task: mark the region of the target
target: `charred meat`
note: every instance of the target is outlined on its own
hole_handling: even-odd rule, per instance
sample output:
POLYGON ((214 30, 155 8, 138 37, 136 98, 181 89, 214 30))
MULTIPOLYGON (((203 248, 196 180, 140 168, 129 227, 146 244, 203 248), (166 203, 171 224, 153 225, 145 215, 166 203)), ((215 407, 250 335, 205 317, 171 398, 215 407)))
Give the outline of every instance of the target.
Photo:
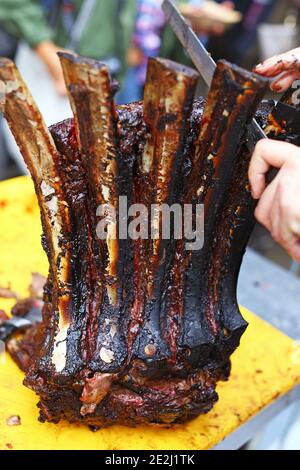
POLYGON ((116 108, 113 97, 115 86, 105 65, 63 52, 60 56, 74 117, 48 129, 13 63, 4 59, 0 61, 0 78, 6 86, 4 113, 31 173, 40 208, 43 231, 42 243, 49 260, 49 276, 45 287, 42 325, 27 333, 22 343, 14 343, 14 353, 19 352, 27 370, 25 384, 39 395, 40 420, 54 422, 64 419, 94 426, 107 426, 112 424, 167 423, 182 422, 209 411, 217 400, 216 385, 219 380, 226 380, 230 373, 230 358, 247 326, 239 311, 236 298, 237 279, 244 251, 253 226, 255 202, 251 198, 247 176, 250 155, 243 143, 246 126, 254 115, 266 89, 266 80, 224 61, 219 62, 206 103, 201 99, 193 101, 198 75, 193 70, 163 59, 149 59, 144 101, 116 108), (149 206, 200 204, 204 207, 204 247, 189 250, 185 241, 173 235, 167 239, 161 236, 159 217, 157 224, 159 237, 132 239, 118 236, 120 221, 112 218, 107 222, 105 239, 97 236, 99 217, 98 208, 106 205, 120 211, 120 196, 126 197, 127 210, 133 203, 149 206))

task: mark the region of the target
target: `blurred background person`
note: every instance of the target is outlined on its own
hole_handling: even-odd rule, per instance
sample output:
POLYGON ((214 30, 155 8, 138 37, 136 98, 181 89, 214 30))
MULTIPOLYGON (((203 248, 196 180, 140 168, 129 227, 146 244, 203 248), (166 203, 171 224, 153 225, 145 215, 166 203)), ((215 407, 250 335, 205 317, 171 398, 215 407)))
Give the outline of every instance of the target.
POLYGON ((163 0, 136 0, 136 11, 135 26, 130 45, 127 52, 127 61, 129 68, 127 72, 123 89, 121 92, 120 101, 123 103, 137 101, 142 99, 143 91, 146 75, 147 61, 148 57, 155 57, 159 55, 161 47, 161 37, 163 29, 165 25, 165 18, 161 6, 163 0))
POLYGON ((111 66, 111 72, 121 78, 126 66, 126 54, 134 26, 136 0, 112 0, 108 1, 82 0, 0 0, 0 23, 4 25, 7 32, 26 43, 30 47, 46 66, 55 84, 57 91, 61 94, 65 93, 62 71, 56 53, 63 48, 71 49, 78 54, 106 62, 111 66))
MULTIPOLYGON (((18 42, 16 38, 7 32, 4 25, 0 21, 0 57, 7 57, 13 59, 15 55, 17 48, 18 42)), ((1 129, 3 125, 3 118, 0 112, 0 176, 5 173, 5 170, 8 165, 8 159, 7 150, 3 139, 1 135, 1 129)))
MULTIPOLYGON (((72 0, 0 0, 0 23, 4 25, 5 31, 18 40, 19 44, 15 59, 19 69, 42 113, 47 125, 64 119, 72 115, 68 100, 61 67, 56 52, 66 48, 84 56, 96 59, 107 63, 113 75, 121 81, 126 71, 126 54, 133 33, 136 13, 136 0, 72 0)), ((17 162, 22 172, 26 172, 26 168, 6 123, 2 123, 7 147, 10 154, 17 162)))
MULTIPOLYGON (((165 17, 161 7, 163 0, 136 0, 137 10, 135 22, 135 27, 131 43, 127 55, 127 60, 129 68, 126 77, 123 89, 120 96, 120 101, 124 103, 142 99, 144 82, 146 78, 147 58, 150 57, 162 56, 185 64, 192 65, 189 59, 184 52, 176 37, 169 27, 166 27, 165 17)), ((221 22, 216 20, 216 15, 213 6, 209 11, 203 6, 208 3, 203 0, 182 0, 177 3, 191 23, 193 28, 201 37, 202 41, 206 42, 208 36, 213 35, 221 35, 225 32, 225 27, 221 22), (208 21, 199 23, 199 19, 205 17, 208 21)), ((235 8, 231 1, 223 1, 222 4, 231 10, 235 8)))

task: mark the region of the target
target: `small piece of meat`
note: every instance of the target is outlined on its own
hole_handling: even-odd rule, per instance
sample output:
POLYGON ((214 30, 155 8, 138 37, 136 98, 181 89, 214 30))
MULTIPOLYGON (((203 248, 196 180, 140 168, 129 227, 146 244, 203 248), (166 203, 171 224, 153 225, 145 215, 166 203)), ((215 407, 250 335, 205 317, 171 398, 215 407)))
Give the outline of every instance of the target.
POLYGON ((6 349, 19 367, 19 368, 25 372, 27 372, 34 362, 38 353, 39 349, 41 345, 41 335, 42 325, 36 325, 31 327, 26 330, 25 334, 20 337, 13 337, 9 338, 6 342, 6 349))
POLYGON ((7 417, 6 424, 9 426, 17 426, 21 425, 21 419, 19 415, 13 415, 8 418, 7 417))
POLYGON ((84 405, 81 408, 81 413, 83 416, 94 411, 97 406, 105 397, 108 393, 111 387, 113 380, 113 374, 107 374, 95 373, 94 377, 86 379, 82 394, 80 398, 84 405))

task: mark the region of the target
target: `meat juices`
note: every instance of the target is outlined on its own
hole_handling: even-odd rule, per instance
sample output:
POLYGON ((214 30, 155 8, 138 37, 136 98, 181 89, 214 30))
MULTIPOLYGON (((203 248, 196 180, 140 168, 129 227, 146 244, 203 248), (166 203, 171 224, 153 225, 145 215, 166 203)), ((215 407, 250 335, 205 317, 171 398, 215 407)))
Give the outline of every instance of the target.
MULTIPOLYGON (((183 422, 211 409, 218 397, 215 389, 218 381, 229 379, 230 358, 247 326, 239 311, 236 298, 237 279, 244 251, 253 226, 255 202, 251 198, 247 176, 250 155, 243 143, 245 130, 265 92, 267 84, 263 78, 223 61, 219 61, 206 104, 200 99, 193 101, 198 75, 191 69, 164 59, 149 59, 144 102, 115 107, 113 99, 115 88, 105 64, 62 52, 60 55, 74 118, 52 126, 49 131, 13 63, 3 58, 0 63, 0 78, 6 85, 5 115, 32 176, 40 208, 43 228, 43 246, 48 256, 50 269, 44 297, 43 324, 32 333, 38 348, 29 368, 27 359, 25 384, 39 395, 40 420, 54 422, 64 419, 99 427, 119 423, 126 424, 183 422), (150 204, 205 204, 205 242, 202 250, 188 251, 184 240, 169 239, 145 240, 118 239, 113 236, 119 225, 111 221, 105 241, 96 236, 97 206, 107 203, 118 210, 118 196, 127 196, 128 204, 141 203, 150 208, 150 204)), ((30 335, 27 331, 24 350, 29 351, 30 335)))

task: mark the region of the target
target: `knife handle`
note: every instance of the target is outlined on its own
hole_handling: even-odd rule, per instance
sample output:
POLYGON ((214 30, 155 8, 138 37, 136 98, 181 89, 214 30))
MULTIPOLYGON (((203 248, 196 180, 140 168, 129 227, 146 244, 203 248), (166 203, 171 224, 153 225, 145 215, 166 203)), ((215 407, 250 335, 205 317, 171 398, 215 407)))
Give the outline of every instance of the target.
POLYGON ((0 340, 4 342, 8 340, 9 338, 18 328, 14 325, 8 321, 6 322, 0 326, 0 340))

